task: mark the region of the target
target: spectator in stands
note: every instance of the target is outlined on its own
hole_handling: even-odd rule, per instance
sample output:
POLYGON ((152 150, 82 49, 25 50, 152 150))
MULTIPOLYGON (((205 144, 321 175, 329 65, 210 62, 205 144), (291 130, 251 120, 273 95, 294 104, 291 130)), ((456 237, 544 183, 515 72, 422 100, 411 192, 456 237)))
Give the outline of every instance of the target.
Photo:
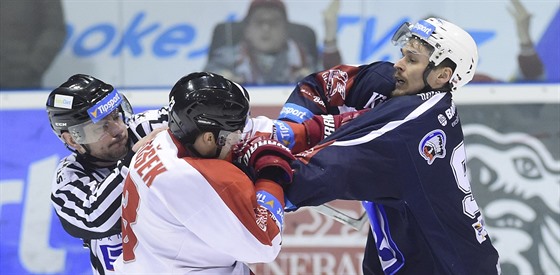
POLYGON ((311 40, 313 45, 307 45, 295 37, 289 30, 293 25, 288 19, 284 3, 280 0, 253 0, 245 17, 241 23, 242 27, 239 35, 232 30, 232 38, 238 35, 243 38, 237 43, 232 43, 219 46, 214 50, 211 48, 205 70, 215 72, 241 84, 293 84, 313 71, 321 70, 339 64, 341 59, 336 43, 337 20, 340 0, 333 0, 323 15, 325 24, 325 43, 322 54, 322 60, 318 56, 315 38, 311 40))
POLYGON ((529 32, 531 16, 532 16, 524 7, 519 0, 511 0, 512 6, 508 10, 515 20, 517 33, 519 41, 518 41, 521 48, 518 57, 518 62, 520 71, 518 76, 514 79, 518 81, 529 80, 540 80, 544 79, 545 73, 543 64, 534 47, 534 44, 529 32))
POLYGON ((35 88, 42 88, 42 76, 48 69, 63 46, 66 33, 62 4, 60 0, 11 0, 2 2, 0 13, 0 89, 35 88))
MULTIPOLYGON (((545 79, 546 76, 543 63, 541 59, 534 48, 534 44, 529 32, 531 16, 532 16, 526 9, 519 0, 511 0, 512 6, 508 6, 508 10, 515 21, 518 40, 520 46, 520 50, 517 57, 518 63, 518 69, 513 77, 508 80, 514 82, 529 81, 536 81, 545 79)), ((473 82, 502 82, 487 75, 476 73, 472 81, 473 82)))

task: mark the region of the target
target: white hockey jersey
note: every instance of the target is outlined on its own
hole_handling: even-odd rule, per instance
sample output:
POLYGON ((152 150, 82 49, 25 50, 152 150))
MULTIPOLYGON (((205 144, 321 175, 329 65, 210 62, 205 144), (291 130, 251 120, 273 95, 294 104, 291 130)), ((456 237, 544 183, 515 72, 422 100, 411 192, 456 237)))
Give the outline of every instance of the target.
POLYGON ((271 181, 259 180, 255 185, 247 175, 229 161, 214 159, 195 158, 166 130, 158 134, 154 140, 140 149, 131 162, 129 173, 125 181, 123 196, 123 253, 115 263, 116 273, 129 274, 137 273, 150 274, 172 273, 177 274, 193 273, 210 274, 250 274, 250 270, 245 263, 272 262, 280 251, 284 200, 281 186, 271 181))

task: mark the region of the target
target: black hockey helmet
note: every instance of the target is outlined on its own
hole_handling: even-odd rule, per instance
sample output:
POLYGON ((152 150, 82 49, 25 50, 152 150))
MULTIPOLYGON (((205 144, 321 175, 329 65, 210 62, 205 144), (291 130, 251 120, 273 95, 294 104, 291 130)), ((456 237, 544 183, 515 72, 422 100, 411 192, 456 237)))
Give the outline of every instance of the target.
POLYGON ((51 92, 48 97, 46 104, 46 108, 52 129, 57 136, 64 142, 61 136, 63 132, 70 132, 77 143, 87 143, 91 142, 86 136, 84 129, 86 125, 95 123, 99 121, 116 110, 120 110, 126 118, 132 114, 132 109, 128 101, 125 96, 116 90, 113 86, 91 76, 82 74, 77 74, 72 76, 65 82, 51 92))
POLYGON ((197 136, 203 132, 211 132, 215 134, 217 141, 219 136, 220 131, 234 132, 238 130, 242 130, 245 125, 249 110, 249 96, 246 90, 240 85, 227 79, 220 75, 206 72, 196 72, 183 77, 174 85, 169 95, 170 104, 169 117, 169 128, 173 135, 177 138, 184 144, 193 144, 197 136))

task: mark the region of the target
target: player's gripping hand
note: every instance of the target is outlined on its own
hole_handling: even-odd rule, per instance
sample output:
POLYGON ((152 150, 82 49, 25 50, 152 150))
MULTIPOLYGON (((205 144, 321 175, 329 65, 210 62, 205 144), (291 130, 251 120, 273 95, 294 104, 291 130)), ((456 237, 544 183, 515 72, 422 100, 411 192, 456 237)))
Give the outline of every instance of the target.
POLYGON ((276 140, 271 139, 260 136, 252 138, 245 142, 237 145, 234 149, 234 160, 248 168, 252 171, 255 179, 266 178, 283 185, 291 182, 293 177, 293 172, 290 166, 290 162, 295 159, 289 149, 276 140))
POLYGON ((312 147, 322 140, 326 138, 339 128, 349 122, 353 120, 365 112, 369 111, 369 108, 357 111, 349 112, 337 115, 315 115, 310 119, 303 122, 307 132, 309 142, 312 147))

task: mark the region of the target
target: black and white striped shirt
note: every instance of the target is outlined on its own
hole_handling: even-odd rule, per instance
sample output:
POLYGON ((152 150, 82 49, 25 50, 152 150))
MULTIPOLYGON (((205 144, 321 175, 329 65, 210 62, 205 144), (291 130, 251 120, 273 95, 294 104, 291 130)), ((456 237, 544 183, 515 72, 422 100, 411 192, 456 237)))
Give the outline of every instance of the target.
MULTIPOLYGON (((107 274, 113 272, 112 262, 120 255, 122 250, 121 229, 121 199, 124 178, 128 172, 127 164, 123 161, 119 161, 114 167, 99 167, 88 161, 81 155, 73 153, 60 160, 52 185, 51 194, 52 204, 65 230, 71 235, 84 241, 84 245, 89 248, 92 267, 95 274, 107 274)), ((167 106, 157 110, 150 110, 135 115, 127 122, 129 134, 130 144, 133 144, 156 128, 167 126, 168 114, 167 106)))

